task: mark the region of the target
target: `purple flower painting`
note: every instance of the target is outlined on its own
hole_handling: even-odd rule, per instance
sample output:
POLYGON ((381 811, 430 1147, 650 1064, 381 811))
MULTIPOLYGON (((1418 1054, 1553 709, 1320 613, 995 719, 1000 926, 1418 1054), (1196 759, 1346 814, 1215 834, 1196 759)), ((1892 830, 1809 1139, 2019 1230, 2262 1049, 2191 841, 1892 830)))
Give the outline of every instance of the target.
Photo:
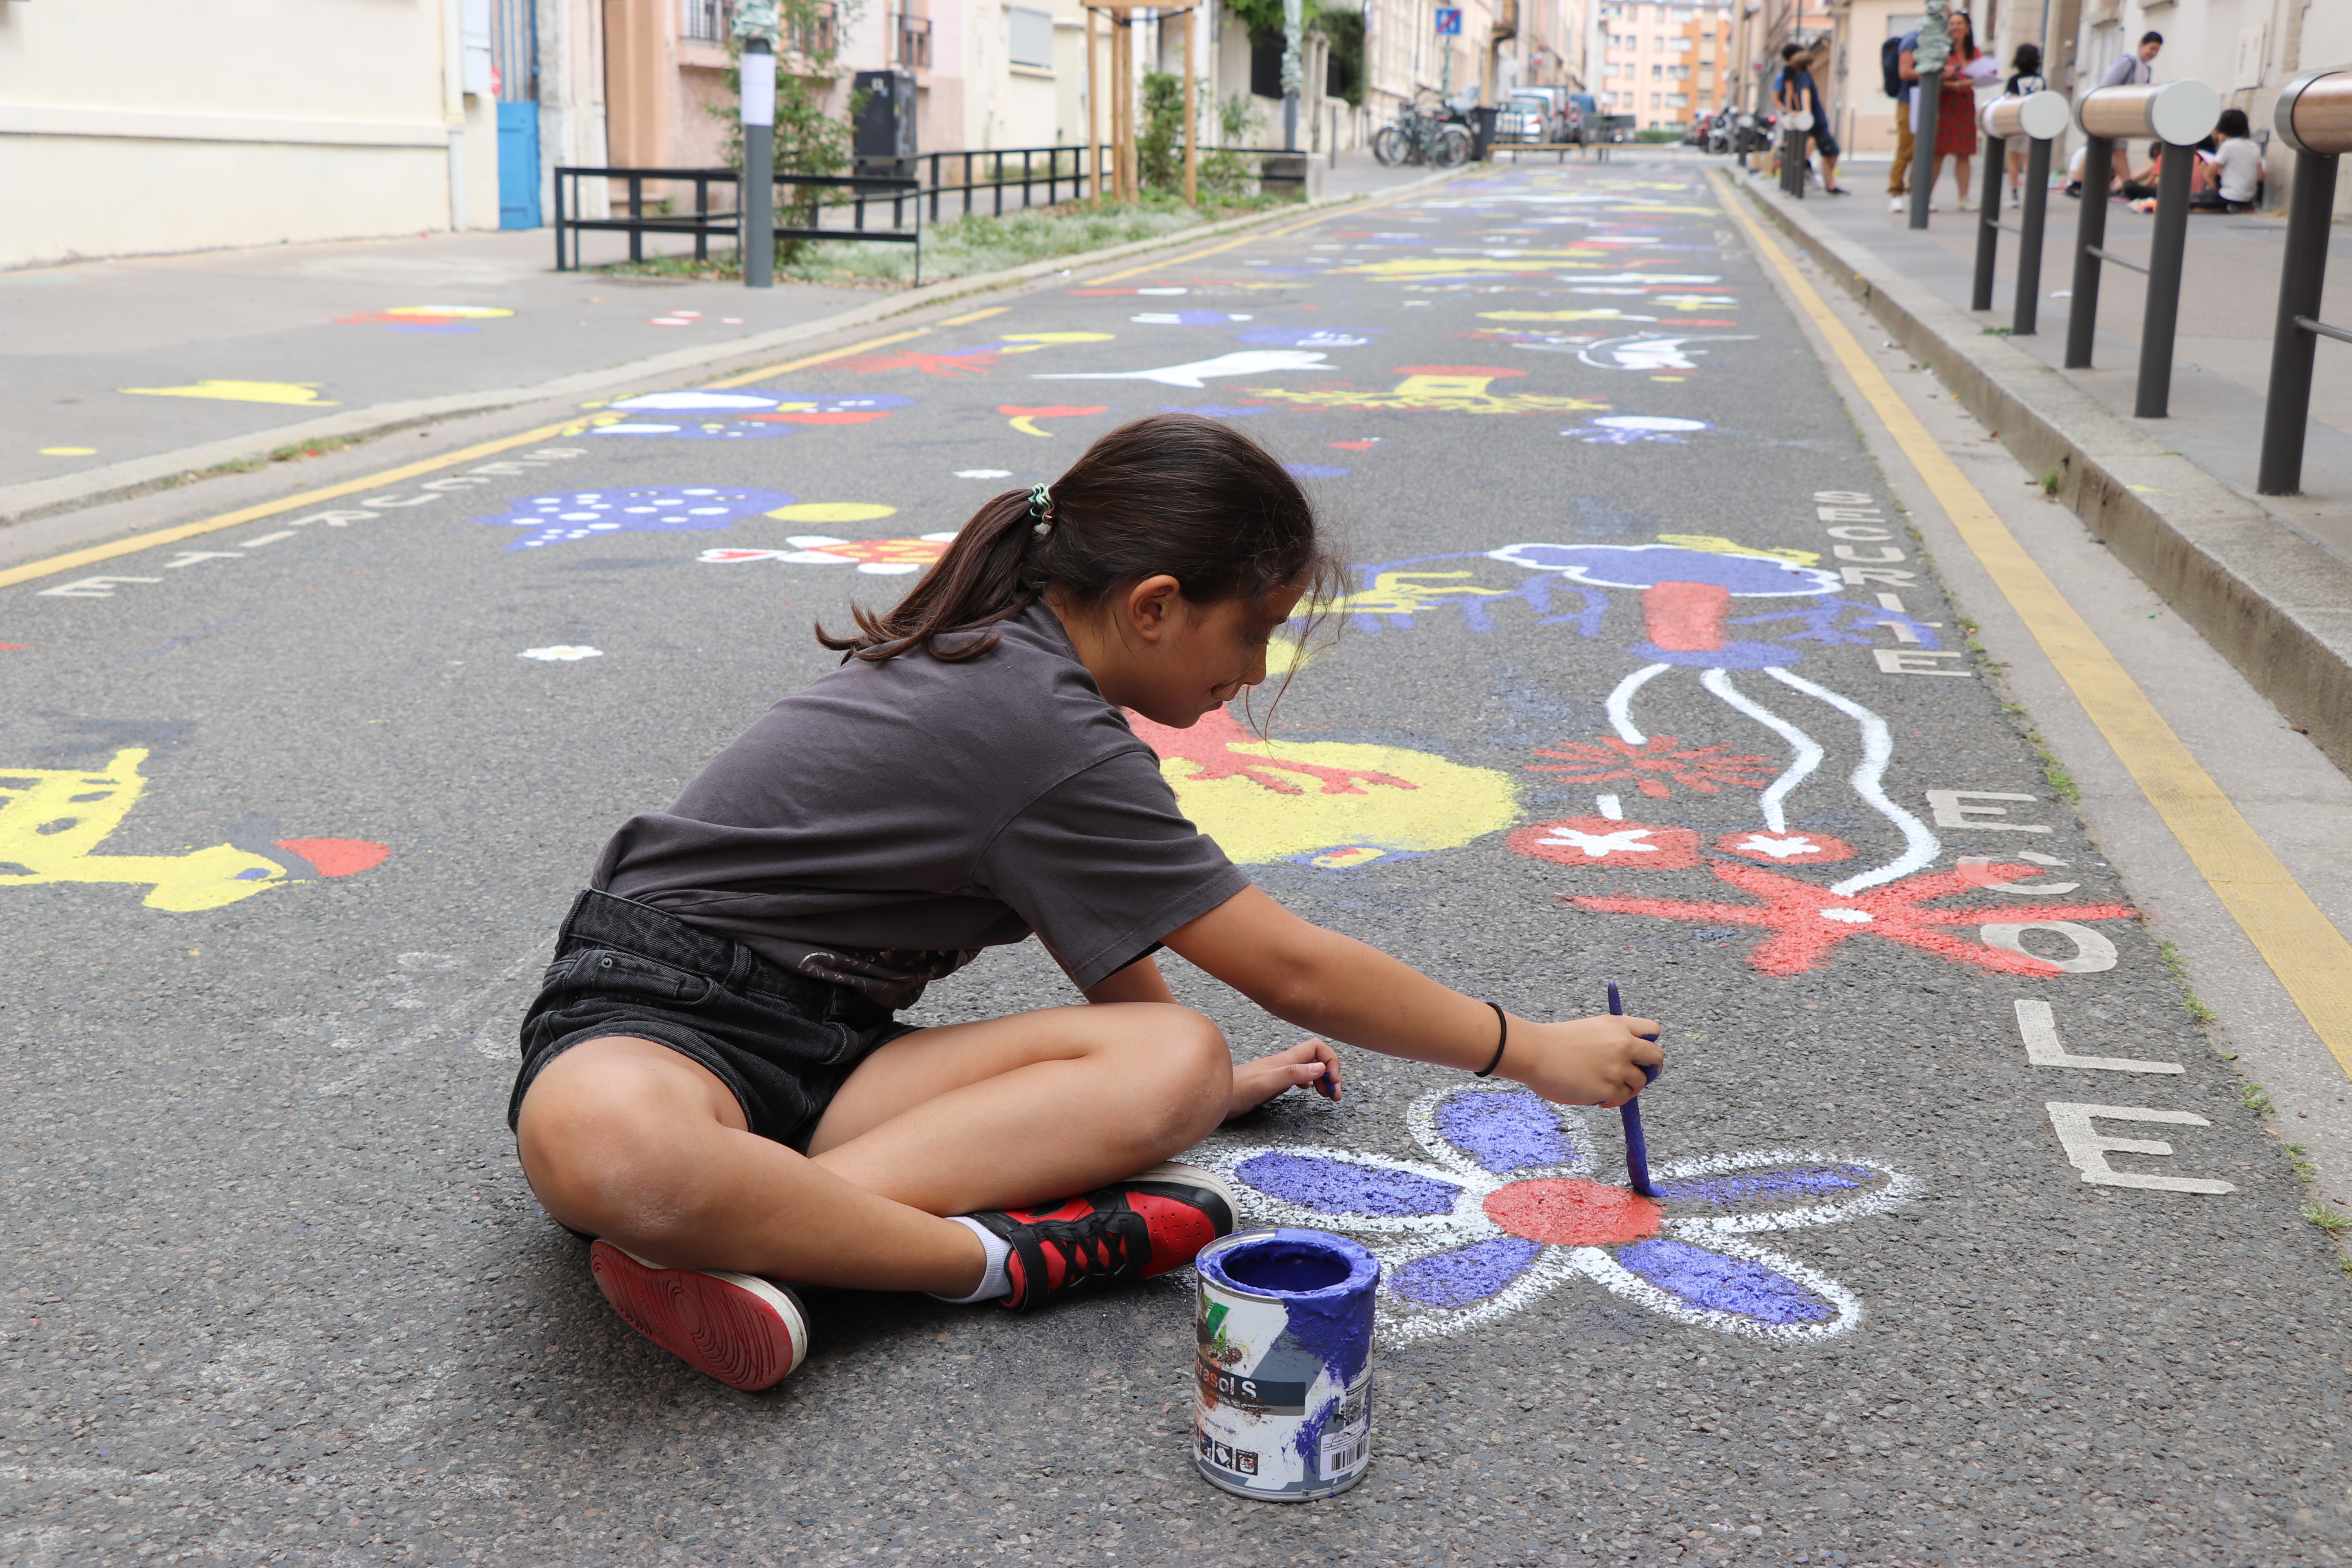
POLYGON ((1685 1324, 1764 1340, 1816 1340, 1844 1333, 1862 1320, 1862 1303, 1839 1281, 1748 1238, 1760 1233, 1830 1225, 1891 1207, 1915 1192, 1914 1180, 1876 1160, 1810 1151, 1774 1150, 1685 1159, 1653 1166, 1654 1200, 1593 1174, 1592 1147, 1576 1111, 1549 1104, 1524 1089, 1458 1088, 1424 1096, 1409 1111, 1410 1131, 1431 1162, 1381 1161, 1337 1150, 1265 1146, 1221 1150, 1214 1163, 1236 1183, 1250 1223, 1354 1232, 1382 1261, 1381 1331, 1392 1342, 1456 1333, 1509 1316, 1578 1278, 1685 1324))

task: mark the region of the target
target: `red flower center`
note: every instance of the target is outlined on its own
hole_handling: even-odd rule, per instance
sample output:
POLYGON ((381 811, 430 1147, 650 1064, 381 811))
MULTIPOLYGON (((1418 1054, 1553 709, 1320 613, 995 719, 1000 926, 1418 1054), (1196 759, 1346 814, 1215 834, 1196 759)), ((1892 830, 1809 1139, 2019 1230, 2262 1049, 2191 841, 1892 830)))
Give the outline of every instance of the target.
POLYGON ((1552 1178, 1511 1183, 1486 1198, 1485 1213, 1495 1224, 1512 1234, 1538 1242, 1569 1246, 1605 1246, 1634 1241, 1658 1233, 1661 1215, 1656 1204, 1628 1190, 1578 1179, 1552 1178))

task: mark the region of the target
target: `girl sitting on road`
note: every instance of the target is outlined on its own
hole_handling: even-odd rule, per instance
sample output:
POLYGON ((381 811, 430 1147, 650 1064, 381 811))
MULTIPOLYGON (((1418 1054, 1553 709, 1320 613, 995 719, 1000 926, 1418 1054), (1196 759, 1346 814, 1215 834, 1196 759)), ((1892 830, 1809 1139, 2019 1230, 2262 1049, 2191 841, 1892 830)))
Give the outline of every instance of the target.
POLYGON ((527 1018, 509 1118, 530 1184, 553 1218, 591 1237, 591 1272, 625 1321, 693 1366, 741 1390, 770 1387, 800 1364, 809 1339, 792 1281, 1033 1309, 1057 1296, 1170 1271, 1235 1225, 1234 1196, 1213 1174, 1168 1161, 1228 1119, 1302 1085, 1339 1097, 1339 1060, 1319 1038, 1236 1068, 1215 1024, 1174 1001, 1151 956, 1163 944, 1279 1017, 1338 1040, 1433 1064, 1512 1078, 1555 1102, 1618 1104, 1642 1089, 1657 1025, 1636 1017, 1538 1024, 1451 990, 1365 944, 1307 923, 1258 889, 1189 823, 1123 710, 1182 729, 1265 679, 1268 637, 1332 572, 1299 486, 1251 440, 1204 416, 1164 414, 1106 435, 1057 483, 988 501, 899 605, 823 643, 845 653, 843 666, 777 704, 709 763, 668 807, 628 819, 603 852, 527 1018), (1034 933, 1088 1004, 922 1029, 893 1017, 980 950, 1034 933))

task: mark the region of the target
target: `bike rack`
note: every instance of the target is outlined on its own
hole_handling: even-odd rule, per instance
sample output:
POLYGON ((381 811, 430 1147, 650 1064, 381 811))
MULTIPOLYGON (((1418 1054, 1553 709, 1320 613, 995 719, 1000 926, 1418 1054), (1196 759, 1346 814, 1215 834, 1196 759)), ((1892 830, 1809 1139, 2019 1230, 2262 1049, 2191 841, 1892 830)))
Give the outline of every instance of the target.
MULTIPOLYGON (((1979 120, 1987 141, 1984 190, 1990 198, 2005 165, 2005 142, 2021 134, 2030 139, 2024 202, 2018 236, 2020 246, 2011 335, 2035 335, 2053 138, 2063 133, 2072 115, 2064 95, 2045 89, 2023 98, 2006 97, 1993 100, 1984 108, 1979 120)), ((1991 310, 2000 221, 1998 198, 1981 200, 1971 310, 1991 310)))
POLYGON ((2157 86, 2121 86, 2093 90, 2079 104, 2076 121, 2087 138, 2064 368, 2090 367, 2102 263, 2111 262, 2145 274, 2148 279, 2134 416, 2164 417, 2167 414, 2189 207, 2190 164, 2186 150, 2205 140, 2218 121, 2221 103, 2214 89, 2200 81, 2179 80, 2157 86), (2113 256, 2104 248, 2108 203, 2106 188, 2116 140, 2151 135, 2181 153, 2162 158, 2151 253, 2146 266, 2113 256))
POLYGON ((2257 488, 2258 494, 2281 495, 2297 492, 2308 424, 2315 350, 2320 336, 2352 343, 2352 331, 2319 321, 2339 156, 2352 150, 2352 73, 2316 71, 2294 79, 2281 91, 2273 121, 2279 140, 2296 153, 2257 488))

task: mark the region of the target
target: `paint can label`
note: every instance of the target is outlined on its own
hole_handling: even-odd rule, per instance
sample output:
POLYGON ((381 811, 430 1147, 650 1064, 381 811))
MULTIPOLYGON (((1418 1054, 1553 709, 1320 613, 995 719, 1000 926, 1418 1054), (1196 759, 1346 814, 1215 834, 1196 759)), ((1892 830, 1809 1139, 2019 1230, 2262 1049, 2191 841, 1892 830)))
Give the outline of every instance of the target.
POLYGON ((1290 1305, 1278 1297, 1236 1290, 1202 1271, 1196 1327, 1195 1463, 1205 1479, 1226 1490, 1265 1500, 1301 1500, 1332 1495, 1355 1484, 1366 1471, 1370 1453, 1370 1381, 1368 1312, 1363 1349, 1336 1368, 1314 1333, 1294 1331, 1290 1305))

